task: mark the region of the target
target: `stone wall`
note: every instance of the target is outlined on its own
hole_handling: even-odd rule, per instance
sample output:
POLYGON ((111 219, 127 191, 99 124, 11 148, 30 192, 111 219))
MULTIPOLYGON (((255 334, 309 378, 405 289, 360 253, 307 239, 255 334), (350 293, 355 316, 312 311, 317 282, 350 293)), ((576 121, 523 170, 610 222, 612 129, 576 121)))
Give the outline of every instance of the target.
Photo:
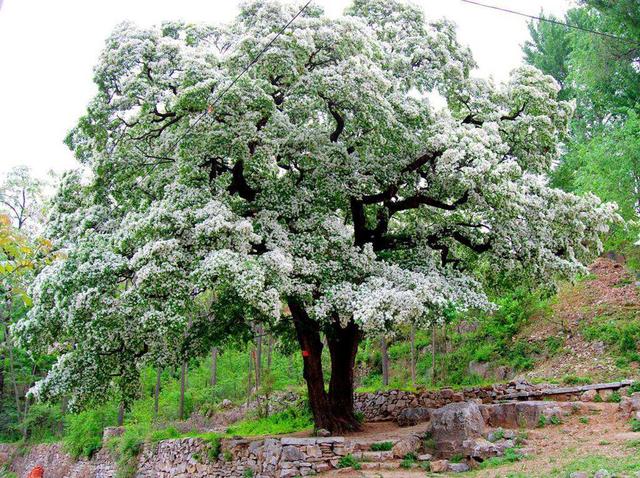
MULTIPOLYGON (((312 438, 283 437, 254 440, 236 439, 221 440, 220 454, 216 457, 211 456, 212 444, 198 438, 190 438, 167 440, 154 445, 147 445, 139 455, 136 478, 205 478, 231 478, 251 476, 258 478, 282 478, 312 475, 335 468, 340 458, 353 450, 351 445, 342 437, 312 438)), ((32 468, 38 465, 44 466, 46 478, 115 478, 117 469, 115 459, 107 449, 103 449, 90 460, 74 460, 62 451, 59 444, 34 445, 25 455, 18 455, 17 449, 7 446, 0 448, 0 457, 11 463, 11 469, 21 478, 27 476, 32 468)))
POLYGON ((355 409, 363 413, 367 421, 395 420, 404 409, 420 407, 429 409, 440 408, 450 403, 473 400, 485 403, 491 403, 507 400, 537 400, 548 398, 560 401, 574 401, 583 399, 585 394, 600 394, 604 399, 611 392, 623 389, 631 385, 633 381, 626 381, 570 387, 560 387, 548 384, 532 384, 522 381, 514 381, 507 383, 502 383, 484 387, 471 387, 456 391, 449 389, 443 389, 435 391, 427 390, 412 392, 398 390, 380 391, 373 393, 356 393, 355 398, 355 409))

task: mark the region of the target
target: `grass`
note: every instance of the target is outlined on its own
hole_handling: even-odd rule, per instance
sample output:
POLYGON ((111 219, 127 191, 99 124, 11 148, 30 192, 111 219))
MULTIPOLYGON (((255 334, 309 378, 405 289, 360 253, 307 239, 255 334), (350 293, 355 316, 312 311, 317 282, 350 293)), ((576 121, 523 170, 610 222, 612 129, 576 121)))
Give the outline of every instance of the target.
POLYGON ((480 464, 480 468, 482 469, 495 467, 520 461, 525 458, 523 454, 516 448, 509 448, 504 451, 504 456, 492 457, 484 461, 480 464))
POLYGON ((636 456, 620 457, 610 457, 598 455, 592 455, 590 456, 578 458, 561 467, 555 468, 548 474, 549 478, 564 478, 568 476, 573 472, 585 472, 592 476, 592 474, 601 469, 607 469, 614 477, 624 473, 628 474, 633 472, 640 471, 640 462, 636 456))
POLYGON ((227 434, 231 435, 248 436, 273 435, 284 434, 313 428, 313 422, 311 414, 308 410, 300 410, 291 408, 282 412, 274 414, 268 417, 255 420, 244 420, 233 425, 227 429, 227 434))

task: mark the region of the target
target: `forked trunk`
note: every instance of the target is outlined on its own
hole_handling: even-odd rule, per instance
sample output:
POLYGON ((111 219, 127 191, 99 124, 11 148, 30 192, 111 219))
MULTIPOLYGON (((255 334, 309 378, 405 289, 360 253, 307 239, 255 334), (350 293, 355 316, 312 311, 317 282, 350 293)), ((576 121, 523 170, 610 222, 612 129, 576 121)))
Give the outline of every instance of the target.
POLYGON ((351 324, 344 329, 335 324, 327 329, 327 337, 331 358, 331 368, 332 372, 328 392, 326 392, 322 367, 322 354, 323 346, 320 334, 320 324, 309 317, 303 306, 294 300, 289 300, 289 305, 303 357, 303 375, 307 383, 309 403, 312 411, 316 428, 324 428, 335 434, 360 430, 361 426, 355 416, 353 405, 353 368, 357 349, 361 334, 355 324, 351 324))

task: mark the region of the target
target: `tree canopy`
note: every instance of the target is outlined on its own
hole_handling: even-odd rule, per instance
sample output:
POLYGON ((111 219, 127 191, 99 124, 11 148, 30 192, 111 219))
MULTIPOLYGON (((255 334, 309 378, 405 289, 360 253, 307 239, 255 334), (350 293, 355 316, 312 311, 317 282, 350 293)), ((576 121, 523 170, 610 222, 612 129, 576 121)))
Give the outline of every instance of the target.
POLYGON ((311 406, 318 426, 337 431, 358 427, 352 411, 353 362, 359 341, 365 333, 384 333, 406 323, 430 324, 448 311, 491 307, 473 270, 479 261, 489 261, 495 269, 515 271, 538 281, 582 272, 584 263, 601 249, 600 236, 617 217, 615 207, 590 194, 574 195, 549 186, 548 176, 572 114, 572 104, 558 99, 557 81, 529 65, 515 70, 507 83, 497 84, 471 76, 474 64, 470 51, 457 42, 453 25, 445 21, 427 22, 419 9, 395 1, 355 0, 341 18, 331 19, 312 4, 234 85, 233 80, 299 10, 298 6, 258 0, 245 4, 236 20, 227 25, 196 25, 173 22, 147 29, 124 23, 111 34, 94 74, 99 91, 67 141, 89 174, 67 173, 52 206, 50 233, 66 258, 47 267, 36 280, 32 312, 14 329, 30 350, 57 347, 59 361, 34 391, 45 398, 71 393, 76 407, 105 394, 115 383, 126 397, 134 392, 139 366, 205 350, 220 332, 236 333, 247 323, 294 326, 302 350, 311 406), (326 337, 333 363, 329 392, 325 391, 321 364, 322 334, 326 337), (437 109, 427 99, 435 92, 446 99, 446 107, 437 109), (232 84, 215 105, 212 99, 232 84))

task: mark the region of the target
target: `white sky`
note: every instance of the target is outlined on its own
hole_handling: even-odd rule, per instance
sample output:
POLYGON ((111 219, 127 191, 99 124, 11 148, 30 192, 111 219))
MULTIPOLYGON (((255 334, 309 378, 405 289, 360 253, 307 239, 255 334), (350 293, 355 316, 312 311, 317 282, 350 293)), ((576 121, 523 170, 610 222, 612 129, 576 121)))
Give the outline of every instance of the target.
MULTIPOLYGON (((92 80, 92 70, 105 40, 114 26, 121 21, 130 20, 143 25, 178 19, 196 22, 218 23, 231 20, 237 12, 240 0, 0 0, 0 175, 13 166, 26 163, 40 177, 50 170, 58 172, 74 167, 75 160, 62 141, 68 131, 82 114, 95 89, 92 80)), ((506 79, 509 72, 521 63, 521 45, 528 37, 525 18, 463 3, 459 0, 414 0, 430 18, 446 17, 458 24, 459 41, 470 46, 479 65, 478 76, 493 76, 497 81, 506 79)), ((572 4, 571 0, 483 0, 483 3, 504 7, 535 15, 541 11, 560 15, 572 4)), ((334 17, 343 11, 349 0, 314 0, 334 17)))

